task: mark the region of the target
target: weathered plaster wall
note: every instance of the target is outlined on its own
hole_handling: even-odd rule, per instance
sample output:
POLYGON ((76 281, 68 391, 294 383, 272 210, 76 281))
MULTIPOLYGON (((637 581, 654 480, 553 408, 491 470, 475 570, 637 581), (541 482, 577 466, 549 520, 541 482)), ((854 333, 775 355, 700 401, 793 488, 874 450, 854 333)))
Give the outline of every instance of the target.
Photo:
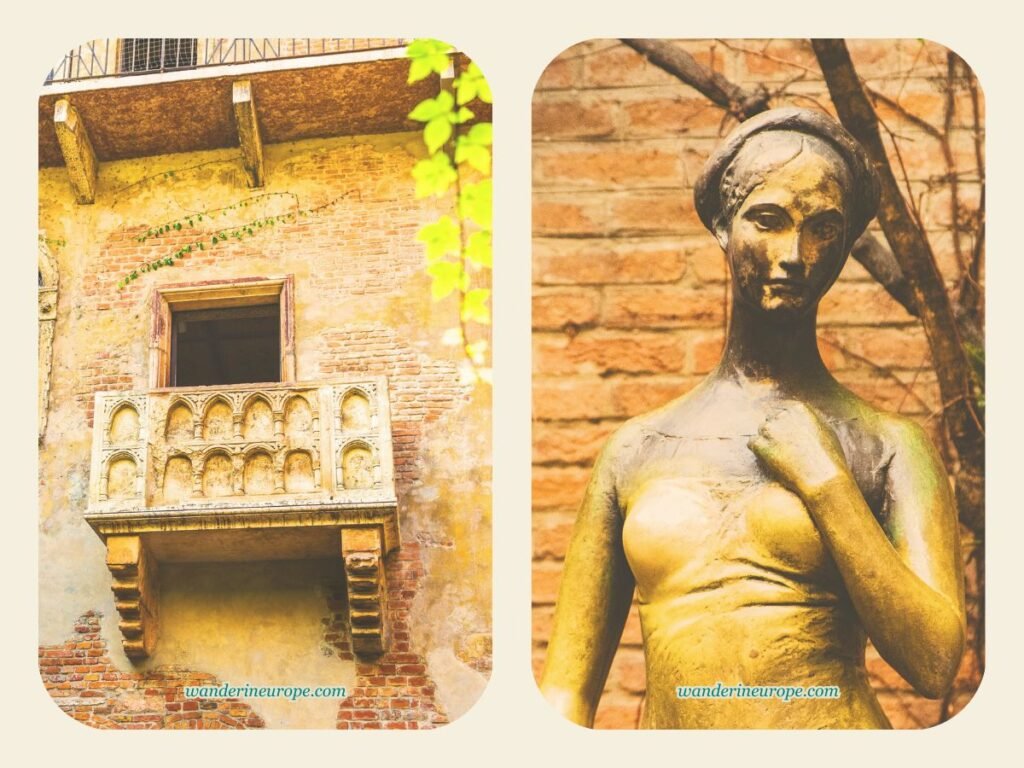
MULTIPOLYGON (((267 727, 352 727, 340 712, 357 709, 360 727, 425 727, 459 716, 475 701, 487 681, 490 647, 490 394, 461 382, 459 350, 442 344, 443 331, 458 324, 455 300, 433 304, 415 232, 435 215, 435 206, 414 199, 409 172, 422 146, 416 134, 320 139, 266 147, 267 189, 247 190, 237 150, 159 156, 102 164, 94 206, 75 205, 63 168, 40 170, 40 229, 66 244, 53 248, 60 278, 48 420, 40 451, 40 653, 64 648, 85 614, 93 610, 109 662, 124 678, 99 708, 145 684, 137 675, 175 668, 234 683, 350 686, 365 701, 246 701, 267 727), (102 543, 83 520, 88 485, 93 393, 100 390, 144 390, 148 384, 149 298, 154 285, 282 274, 294 274, 297 380, 305 382, 362 371, 389 376, 398 498, 404 548, 389 559, 388 572, 394 571, 392 663, 357 664, 348 649, 340 562, 179 565, 164 568, 160 643, 152 658, 134 668, 122 653, 102 543), (190 255, 180 265, 145 274, 122 291, 116 284, 130 270, 199 237, 259 217, 325 205, 319 212, 190 255), (188 213, 233 206, 247 199, 251 202, 168 236, 137 243, 138 234, 188 213)), ((66 671, 43 674, 55 697, 73 695, 85 682, 66 671)))

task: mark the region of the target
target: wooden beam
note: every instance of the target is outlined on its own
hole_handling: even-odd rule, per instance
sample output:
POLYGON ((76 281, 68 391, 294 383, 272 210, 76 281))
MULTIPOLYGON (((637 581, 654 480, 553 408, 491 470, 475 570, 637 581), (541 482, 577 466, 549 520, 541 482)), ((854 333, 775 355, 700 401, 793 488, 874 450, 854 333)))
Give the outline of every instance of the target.
POLYGON ((87 133, 85 124, 78 112, 67 99, 60 99, 55 104, 54 123, 58 141, 76 199, 79 204, 92 204, 95 199, 97 163, 93 149, 87 133))
POLYGON ((256 188, 265 186, 265 174, 262 142, 258 125, 254 100, 250 80, 234 81, 232 92, 233 108, 248 186, 256 188))

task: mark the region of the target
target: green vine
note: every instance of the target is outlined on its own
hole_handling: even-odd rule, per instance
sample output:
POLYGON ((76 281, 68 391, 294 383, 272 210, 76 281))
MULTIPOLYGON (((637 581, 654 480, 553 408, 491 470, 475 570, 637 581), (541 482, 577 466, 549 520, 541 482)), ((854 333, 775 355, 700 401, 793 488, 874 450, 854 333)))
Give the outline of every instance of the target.
POLYGON ((246 198, 230 205, 188 214, 155 227, 150 227, 135 238, 139 244, 187 229, 195 229, 198 224, 220 217, 228 216, 231 212, 247 208, 255 203, 277 197, 287 197, 293 200, 296 209, 280 214, 260 216, 225 228, 209 228, 199 237, 154 260, 148 261, 124 275, 118 283, 118 288, 122 289, 145 273, 171 266, 191 253, 209 250, 230 241, 253 237, 280 224, 292 223, 300 218, 314 215, 353 195, 359 196, 358 190, 347 192, 315 207, 300 209, 298 196, 294 193, 286 191, 263 193, 246 198))
POLYGON ((66 245, 66 241, 61 238, 49 238, 40 233, 38 236, 38 242, 52 248, 57 247, 63 247, 66 245))
POLYGON ((489 326, 491 322, 490 299, 490 272, 492 268, 492 190, 491 169, 492 123, 474 121, 475 115, 468 105, 475 101, 491 105, 492 97, 488 83, 477 65, 472 62, 449 83, 444 76, 458 64, 453 45, 433 39, 417 39, 408 46, 407 55, 410 60, 409 84, 436 74, 441 76, 442 88, 436 97, 423 100, 410 112, 409 118, 424 124, 423 139, 429 157, 417 162, 412 171, 417 198, 444 197, 454 190, 455 202, 452 211, 420 229, 416 237, 425 247, 426 273, 430 276, 433 301, 441 301, 456 293, 459 300, 459 326, 446 332, 444 341, 461 345, 475 376, 490 382, 491 371, 486 337, 471 339, 471 325, 489 326))

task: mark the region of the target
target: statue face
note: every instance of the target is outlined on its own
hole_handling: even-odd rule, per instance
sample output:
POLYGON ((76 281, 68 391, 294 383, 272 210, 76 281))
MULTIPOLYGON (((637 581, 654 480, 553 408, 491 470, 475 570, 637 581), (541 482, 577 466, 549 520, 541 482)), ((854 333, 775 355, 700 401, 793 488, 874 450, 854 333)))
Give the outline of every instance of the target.
POLYGON ((730 223, 725 249, 730 262, 737 298, 779 320, 799 316, 812 310, 837 277, 848 253, 845 242, 846 219, 844 193, 834 156, 805 148, 782 165, 768 172, 737 209, 730 223))

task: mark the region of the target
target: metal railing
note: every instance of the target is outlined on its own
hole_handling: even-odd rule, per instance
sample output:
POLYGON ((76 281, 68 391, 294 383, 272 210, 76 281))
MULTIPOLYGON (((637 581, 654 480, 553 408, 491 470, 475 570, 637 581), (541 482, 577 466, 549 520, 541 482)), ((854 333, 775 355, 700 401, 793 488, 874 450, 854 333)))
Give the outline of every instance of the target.
POLYGON ((48 74, 43 84, 64 83, 113 76, 127 76, 197 69, 206 67, 317 56, 404 47, 411 40, 402 38, 387 39, 347 38, 184 38, 179 39, 130 38, 89 41, 68 51, 57 65, 48 74))

